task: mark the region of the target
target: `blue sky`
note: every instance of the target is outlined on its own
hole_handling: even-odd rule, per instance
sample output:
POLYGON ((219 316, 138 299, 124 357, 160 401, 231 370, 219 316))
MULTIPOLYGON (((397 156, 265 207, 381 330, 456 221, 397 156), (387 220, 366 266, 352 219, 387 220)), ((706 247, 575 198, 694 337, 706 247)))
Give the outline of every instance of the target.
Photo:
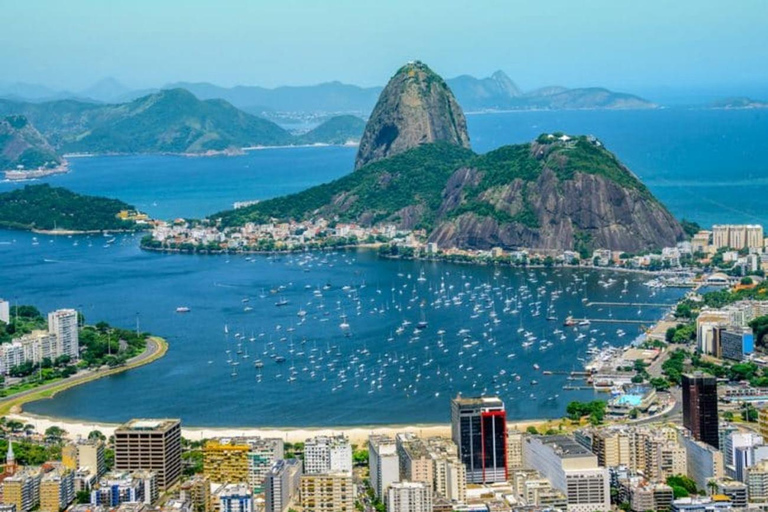
POLYGON ((483 77, 502 68, 524 89, 553 84, 572 86, 602 85, 621 90, 637 91, 664 88, 745 88, 768 85, 768 3, 764 0, 652 0, 634 1, 612 0, 377 0, 216 0, 0 0, 0 82, 25 81, 77 90, 109 75, 133 87, 157 86, 173 81, 208 81, 222 85, 249 84, 265 85, 310 84, 332 80, 365 85, 382 85, 400 64, 419 58, 447 77, 465 73, 483 77))

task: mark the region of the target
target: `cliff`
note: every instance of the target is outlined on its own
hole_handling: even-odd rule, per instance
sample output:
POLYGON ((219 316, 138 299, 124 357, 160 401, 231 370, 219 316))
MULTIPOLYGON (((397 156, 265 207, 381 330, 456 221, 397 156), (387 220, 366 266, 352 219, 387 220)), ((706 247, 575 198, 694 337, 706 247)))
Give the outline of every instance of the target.
POLYGON ((419 145, 436 142, 444 142, 469 149, 469 137, 464 115, 445 81, 424 64, 417 61, 403 66, 390 80, 379 97, 361 139, 355 163, 355 170, 369 163, 402 153, 419 145))

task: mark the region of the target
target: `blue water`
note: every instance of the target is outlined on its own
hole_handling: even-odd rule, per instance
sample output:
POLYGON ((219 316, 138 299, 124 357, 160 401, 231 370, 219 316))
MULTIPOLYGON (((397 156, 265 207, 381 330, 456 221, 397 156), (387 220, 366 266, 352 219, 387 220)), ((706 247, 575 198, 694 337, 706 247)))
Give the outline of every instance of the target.
MULTIPOLYGON (((530 141, 543 132, 561 131, 596 135, 629 167, 678 218, 687 218, 708 226, 717 223, 768 223, 768 211, 762 201, 768 191, 768 110, 735 111, 668 109, 647 111, 598 111, 522 112, 467 116, 473 148, 483 153, 505 144, 530 141)), ((190 158, 170 156, 122 156, 71 159, 71 174, 47 178, 48 182, 81 192, 120 198, 159 218, 198 217, 232 207, 234 201, 261 199, 293 192, 343 176, 352 169, 356 149, 347 147, 321 147, 317 148, 272 149, 251 152, 241 157, 190 158)), ((0 192, 21 185, 0 181, 0 192)))
MULTIPOLYGON (((127 237, 107 248, 102 237, 40 238, 40 245, 32 245, 32 234, 0 231, 0 296, 47 309, 78 306, 90 321, 105 320, 124 327, 134 327, 138 315, 142 328, 170 339, 169 355, 152 365, 69 390, 54 399, 27 406, 30 411, 89 420, 119 421, 138 416, 179 416, 192 425, 328 425, 447 421, 452 393, 497 392, 506 400, 511 419, 561 416, 568 401, 593 397, 589 391, 564 391, 565 375, 543 376, 532 367, 566 372, 580 367, 592 337, 595 345, 625 343, 638 332, 638 324, 593 324, 594 332, 566 331, 564 340, 552 334, 567 314, 652 321, 661 310, 587 309, 581 299, 609 301, 630 297, 669 303, 680 291, 662 290, 652 299, 640 276, 621 275, 607 288, 599 284, 611 274, 582 274, 504 269, 497 276, 491 268, 384 261, 366 252, 280 258, 208 257, 144 253, 137 248, 137 238, 127 237), (258 340, 244 343, 250 357, 240 359, 236 378, 227 359, 237 353, 236 332, 258 340), (420 319, 421 304, 430 327, 414 341, 413 325, 420 319), (475 295, 475 300, 445 306, 445 296, 454 297, 462 291, 475 295), (322 293, 323 309, 312 291, 330 282, 333 288, 322 293), (521 304, 517 315, 503 309, 509 298, 521 304), (258 357, 265 361, 260 383, 252 361, 258 357), (547 322, 544 310, 551 303, 559 321, 547 322), (525 330, 537 338, 532 347, 522 348, 525 330), (351 336, 343 337, 341 314, 347 315, 351 336), (193 308, 188 316, 173 313, 180 304, 193 308), (404 320, 413 322, 400 336, 395 333, 404 320), (282 295, 291 302, 288 307, 273 306, 282 295), (279 366, 268 355, 284 356, 287 362, 279 366), (469 342, 457 333, 469 328, 469 342), (299 308, 308 312, 300 326, 299 308), (541 351, 541 339, 554 345, 541 351), (620 294, 626 276, 628 295, 620 294), (426 282, 415 280, 424 269, 426 282)), ((469 128, 475 150, 483 152, 502 144, 526 141, 547 130, 596 134, 626 163, 677 216, 709 223, 768 221, 761 199, 768 191, 768 117, 761 111, 710 111, 664 110, 645 112, 538 112, 469 116, 469 128)), ((296 148, 256 151, 242 157, 190 158, 167 156, 131 156, 73 159, 71 174, 45 180, 80 192, 119 197, 160 218, 200 216, 230 207, 234 201, 265 198, 291 192, 344 175, 352 166, 355 148, 296 148)), ((20 185, 0 182, 0 191, 20 185)))
POLYGON ((683 292, 671 289, 653 292, 641 283, 648 277, 606 272, 588 272, 501 269, 497 273, 490 267, 380 260, 371 252, 325 253, 274 258, 167 255, 139 251, 134 236, 105 247, 104 237, 39 237, 35 246, 30 233, 0 231, 0 258, 6 269, 0 276, 3 297, 35 304, 43 310, 75 306, 83 311, 87 319, 133 328, 138 318, 142 329, 167 337, 171 348, 166 356, 153 364, 65 391, 55 398, 27 405, 28 411, 78 419, 119 422, 132 417, 178 416, 191 425, 317 426, 448 421, 450 397, 458 393, 497 393, 505 399, 510 419, 562 416, 569 400, 595 398, 593 391, 563 391, 569 382, 564 374, 545 376, 543 370, 567 373, 581 368, 590 346, 627 344, 639 331, 638 323, 594 324, 590 328, 565 329, 561 322, 568 315, 641 321, 647 326, 662 313, 660 309, 588 307, 582 299, 613 302, 631 299, 669 304, 683 292), (413 330, 422 318, 429 326, 417 336, 413 330), (174 312, 181 304, 192 309, 187 315, 174 312), (239 356, 236 332, 245 335, 239 356), (287 359, 281 365, 268 356, 273 353, 287 359), (261 372, 252 365, 257 357, 265 363, 261 372), (229 359, 239 362, 235 377, 229 359), (283 298, 290 303, 280 308, 274 304, 283 298), (547 320, 549 306, 557 321, 547 320), (526 332, 535 339, 525 347, 526 332), (344 336, 344 317, 350 336, 344 336), (412 322, 398 334, 405 320, 412 322), (299 311, 306 311, 303 323, 299 311))

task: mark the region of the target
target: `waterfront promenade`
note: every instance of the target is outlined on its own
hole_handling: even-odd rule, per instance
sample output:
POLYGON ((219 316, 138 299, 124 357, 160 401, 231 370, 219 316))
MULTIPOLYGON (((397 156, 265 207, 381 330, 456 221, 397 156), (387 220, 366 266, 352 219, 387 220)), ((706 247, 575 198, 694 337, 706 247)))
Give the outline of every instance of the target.
POLYGON ((51 398, 59 392, 81 384, 107 376, 123 372, 152 362, 164 356, 168 348, 168 344, 163 338, 150 336, 147 341, 145 350, 140 354, 128 360, 124 365, 113 368, 101 368, 94 370, 83 370, 69 378, 56 380, 0 399, 0 415, 6 415, 10 413, 20 413, 23 404, 45 398, 51 398))

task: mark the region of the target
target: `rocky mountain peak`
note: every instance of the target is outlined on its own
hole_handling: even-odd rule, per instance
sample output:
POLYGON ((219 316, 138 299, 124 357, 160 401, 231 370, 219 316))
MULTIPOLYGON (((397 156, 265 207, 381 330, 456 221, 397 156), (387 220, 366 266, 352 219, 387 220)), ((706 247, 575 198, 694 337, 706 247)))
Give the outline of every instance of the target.
POLYGON ((442 141, 465 148, 470 146, 465 117, 452 92, 443 79, 422 62, 413 61, 400 68, 390 80, 382 92, 367 124, 361 140, 355 164, 356 170, 371 162, 386 158, 423 144, 442 141))
POLYGON ((491 75, 491 79, 492 79, 497 83, 500 90, 509 95, 509 97, 517 97, 522 96, 522 92, 520 88, 513 82, 507 74, 500 70, 499 70, 491 75))

